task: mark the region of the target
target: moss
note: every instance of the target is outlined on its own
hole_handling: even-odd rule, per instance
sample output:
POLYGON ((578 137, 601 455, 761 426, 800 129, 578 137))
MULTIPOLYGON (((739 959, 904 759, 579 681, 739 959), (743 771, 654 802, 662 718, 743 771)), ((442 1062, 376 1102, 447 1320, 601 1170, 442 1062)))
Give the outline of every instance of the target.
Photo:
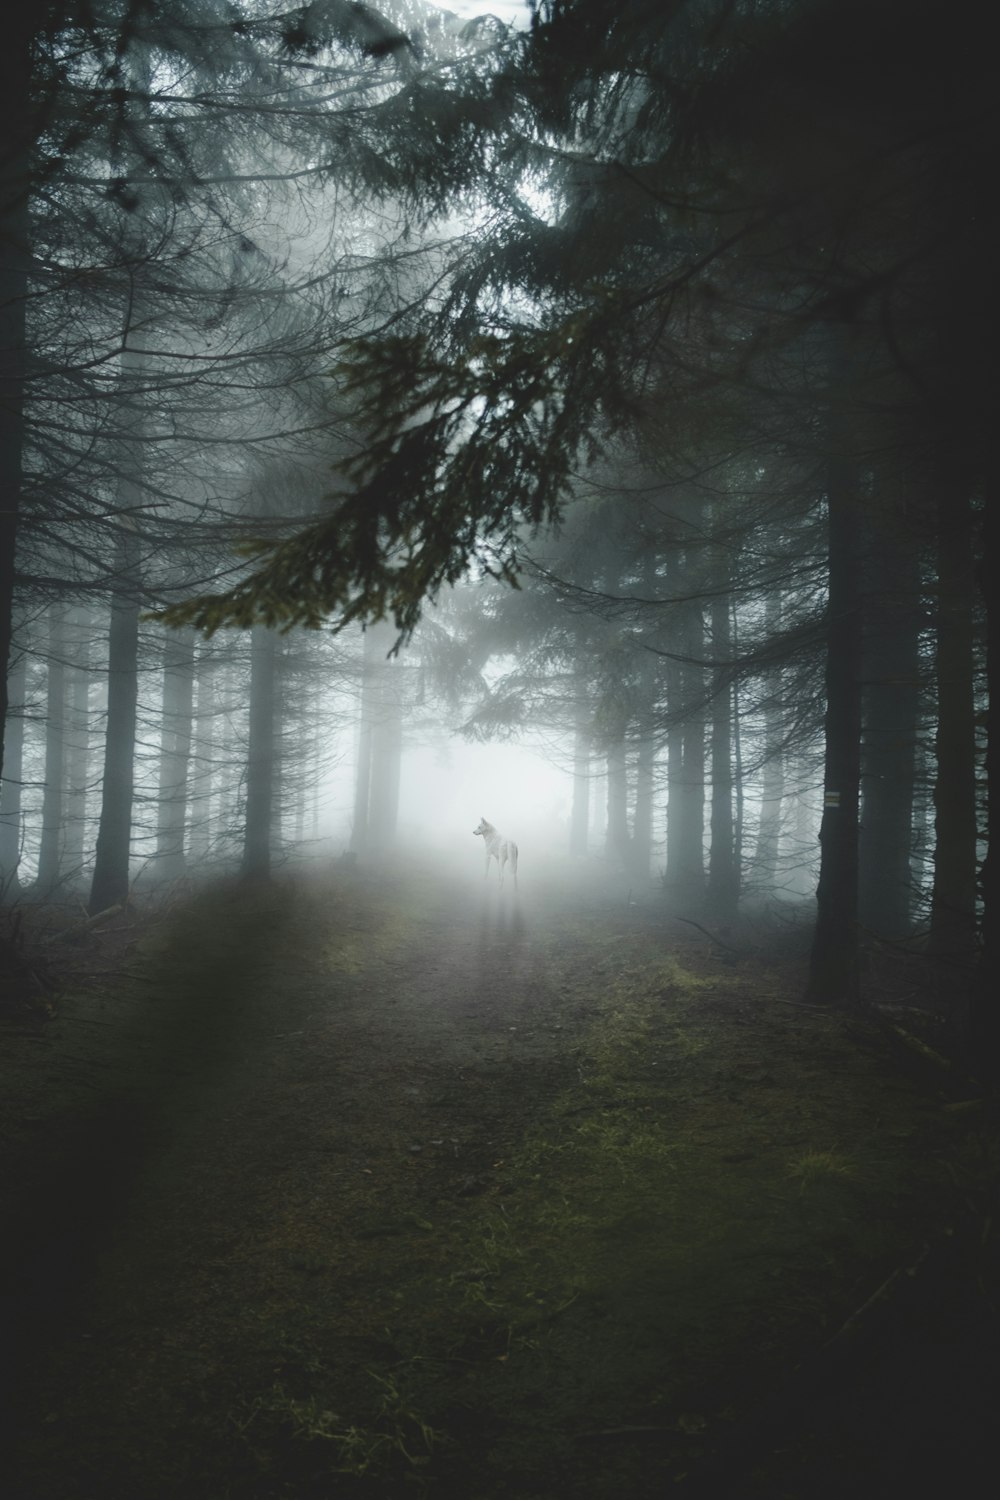
POLYGON ((71 1473, 101 1472, 107 1500, 185 1494, 196 1500, 426 1496, 433 1500, 657 1497, 773 1382, 820 1344, 959 1202, 996 1176, 999 1152, 983 1121, 941 1110, 832 1016, 781 1006, 796 978, 777 969, 713 972, 694 947, 680 957, 654 928, 617 932, 614 919, 540 913, 506 984, 486 991, 482 976, 491 952, 470 908, 456 922, 454 892, 402 878, 386 886, 343 880, 315 892, 227 907, 222 894, 183 916, 150 961, 157 981, 140 992, 160 1044, 183 1035, 185 1057, 213 1046, 215 1061, 177 1089, 168 1144, 149 1164, 119 1242, 108 1246, 87 1307, 107 1351, 96 1363, 76 1334, 52 1355, 30 1456, 48 1500, 77 1500, 71 1473))

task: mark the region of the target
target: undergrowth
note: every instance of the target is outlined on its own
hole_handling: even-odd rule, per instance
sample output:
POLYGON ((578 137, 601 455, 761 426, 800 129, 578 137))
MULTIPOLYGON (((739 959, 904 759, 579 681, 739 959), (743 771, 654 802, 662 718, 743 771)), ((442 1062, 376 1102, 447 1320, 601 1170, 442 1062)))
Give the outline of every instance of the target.
MULTIPOLYGON (((463 1214, 429 1208, 430 1239, 410 1264, 398 1239, 372 1276, 396 1285, 388 1362, 364 1374, 393 1395, 358 1426, 312 1395, 303 1405, 282 1397, 287 1441, 331 1445, 330 1469, 370 1480, 375 1495, 418 1470, 430 1493, 504 1495, 518 1483, 554 1495, 571 1472, 573 1494, 613 1494, 607 1466, 580 1465, 580 1439, 617 1428, 660 1430, 665 1439, 650 1473, 650 1455, 613 1461, 614 1482, 651 1495, 659 1481, 680 1474, 728 1423, 757 1382, 773 1380, 827 1336, 910 1246, 947 1192, 945 1173, 920 1148, 928 1127, 925 1099, 904 1086, 885 1093, 879 1064, 826 1015, 789 1018, 738 976, 698 975, 653 947, 637 962, 633 942, 627 962, 604 958, 583 978, 578 963, 562 993, 589 1002, 595 1018, 576 1042, 577 1081, 559 1091, 499 1168, 492 1191, 463 1214), (399 1371, 405 1368, 407 1397, 398 1395, 399 1371)), ((583 954, 608 953, 593 932, 583 954)))
MULTIPOLYGON (((439 917, 430 891, 410 885, 386 893, 345 884, 326 907, 282 901, 287 958, 351 986, 335 1003, 356 1006, 350 1028, 307 1069, 311 1035, 282 1014, 291 990, 276 980, 266 1045, 291 1060, 283 1106, 307 1124, 283 1156, 279 1122, 260 1126, 269 1145, 245 1191, 258 1196, 255 1219, 227 1200, 241 1232, 187 1265, 167 1307, 119 1334, 129 1359, 78 1396, 67 1364, 68 1417, 53 1433, 82 1469, 101 1470, 107 1500, 185 1494, 195 1500, 387 1500, 419 1493, 433 1500, 607 1500, 658 1496, 718 1442, 762 1390, 788 1377, 922 1241, 941 1235, 962 1202, 997 1175, 997 1148, 982 1123, 893 1072, 877 1049, 835 1016, 787 1005, 796 979, 763 963, 726 969, 669 947, 655 930, 565 916, 536 923, 529 974, 537 1008, 488 1027, 471 1012, 478 957, 448 1003, 432 995, 412 1033, 399 1032, 415 943, 433 955, 439 917), (377 1078, 358 1104, 337 1101, 338 1077, 377 1078), (119 1421, 116 1468, 102 1468, 100 1422, 119 1421), (405 1036, 433 1038, 416 1063, 405 1036), (388 1008, 373 1034, 372 1006, 386 995, 388 1008), (301 1054, 274 1044, 303 1035, 301 1054), (478 1126, 489 1111, 504 1129, 478 1126)), ((213 981, 225 998, 224 1040, 243 1014, 245 980, 227 981, 232 944, 213 981)), ((155 964, 186 976, 201 965, 190 944, 182 955, 157 945, 155 964)), ((126 1264, 114 1296, 141 1309, 144 1293, 126 1264)), ((210 946, 213 912, 207 907, 184 930, 210 946)), ((184 1024, 194 1026, 202 996, 186 994, 184 1024)), ((216 1229, 210 1200, 199 1209, 216 1229)))

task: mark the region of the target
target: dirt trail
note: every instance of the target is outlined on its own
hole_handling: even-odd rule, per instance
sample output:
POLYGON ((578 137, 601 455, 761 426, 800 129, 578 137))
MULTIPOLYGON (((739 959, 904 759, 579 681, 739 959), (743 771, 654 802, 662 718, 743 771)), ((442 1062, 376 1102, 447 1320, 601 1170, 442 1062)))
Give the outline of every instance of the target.
POLYGON ((144 1358, 157 1362, 151 1343, 199 1346, 198 1319, 215 1325, 221 1300, 229 1316, 234 1276, 243 1311, 296 1294, 313 1244, 345 1256, 420 1219, 415 1205, 444 1196, 472 1198, 485 1189, 495 1162, 568 1072, 544 959, 531 937, 530 897, 409 872, 248 895, 242 888, 212 895, 146 944, 131 993, 69 1006, 28 1062, 8 1107, 29 1142, 10 1196, 22 1236, 4 1266, 15 1411, 33 1463, 40 1467, 37 1495, 87 1493, 91 1467, 61 1452, 57 1391, 68 1382, 81 1392, 69 1430, 76 1445, 82 1420, 112 1452, 132 1445, 123 1431, 144 1372, 131 1363, 138 1338, 144 1358), (98 1340, 102 1349, 96 1411, 87 1413, 88 1378, 98 1340), (292 1222, 299 1251, 274 1258, 274 1243, 292 1222), (109 1349, 127 1356, 119 1369, 109 1349))
MULTIPOLYGON (((10 1163, 4 1204, 18 1232, 4 1241, 12 1500, 335 1500, 425 1494, 432 1500, 609 1500, 623 1493, 650 1500, 724 1442, 770 1382, 778 1386, 896 1264, 980 1192, 985 1136, 878 1061, 835 1019, 782 1003, 798 994, 799 971, 752 956, 741 964, 607 890, 547 892, 523 877, 520 892, 411 869, 207 892, 141 941, 124 984, 67 998, 41 1034, 10 1027, 3 1111, 10 1163)), ((850 1411, 819 1431, 811 1408, 745 1462, 734 1495, 879 1495, 895 1469, 854 1443, 850 1411)), ((955 1275, 957 1319, 984 1317, 963 1264, 955 1275)), ((962 1341, 954 1356, 977 1390, 979 1349, 962 1341)), ((909 1406, 888 1458, 908 1441, 909 1406)), ((894 1384, 905 1372, 891 1366, 873 1379, 894 1384)))

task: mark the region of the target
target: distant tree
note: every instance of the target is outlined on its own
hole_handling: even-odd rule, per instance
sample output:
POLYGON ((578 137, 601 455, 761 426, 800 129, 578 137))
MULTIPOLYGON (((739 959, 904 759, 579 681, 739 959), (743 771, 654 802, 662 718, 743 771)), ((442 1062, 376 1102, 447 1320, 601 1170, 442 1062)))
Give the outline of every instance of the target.
POLYGON ((358 733, 351 849, 358 854, 384 854, 392 848, 397 833, 406 679, 403 663, 392 653, 397 634, 386 621, 369 627, 364 634, 360 695, 360 719, 358 733))
POLYGON ((258 625, 252 632, 246 794, 246 817, 241 870, 244 876, 258 879, 270 876, 274 827, 276 766, 277 716, 276 684, 279 641, 275 632, 258 625))
MULTIPOLYGON (((826 518, 825 777, 820 878, 809 993, 828 1004, 852 1004, 858 993, 859 806, 865 594, 860 552, 862 500, 888 516, 914 463, 962 453, 967 491, 984 510, 979 575, 988 641, 994 641, 995 507, 991 429, 998 382, 989 333, 995 301, 996 210, 982 201, 996 145, 985 12, 964 2, 949 24, 900 0, 762 7, 701 0, 613 9, 595 0, 552 0, 539 6, 530 37, 501 43, 443 99, 432 81, 414 78, 407 102, 431 124, 395 162, 427 218, 465 194, 492 202, 491 216, 452 250, 434 303, 352 345, 339 369, 366 437, 326 515, 293 537, 282 537, 225 597, 196 600, 173 616, 211 629, 226 621, 391 619, 401 632, 412 630, 424 602, 474 564, 513 580, 531 530, 559 520, 595 453, 633 438, 655 415, 674 483, 704 454, 708 414, 719 422, 714 457, 731 465, 753 453, 800 469, 802 509, 826 518), (864 493, 867 473, 877 474, 878 494, 864 493)), ((691 779, 690 813, 704 772, 705 600, 689 589, 688 636, 666 694, 682 711, 667 747, 668 779, 691 779)), ((1000 1030, 996 1015, 983 1019, 983 985, 972 1024, 1000 1030)), ((995 859, 982 889, 993 891, 995 859)))
POLYGON ((107 664, 107 699, 101 806, 89 903, 89 911, 94 915, 124 901, 129 892, 138 690, 140 587, 137 568, 137 542, 126 517, 120 533, 110 611, 107 664))
POLYGON ((922 700, 921 639, 925 613, 920 563, 922 495, 902 495, 893 503, 890 485, 884 485, 880 505, 861 504, 862 545, 861 586, 863 590, 861 800, 859 851, 859 915, 864 927, 888 938, 901 939, 912 931, 915 881, 912 868, 917 742, 922 700))
POLYGON ((186 872, 185 833, 189 804, 189 786, 193 723, 195 648, 193 632, 181 630, 167 633, 163 645, 161 703, 161 738, 157 796, 157 871, 165 880, 178 879, 186 872))
POLYGON ((712 915, 723 922, 733 922, 737 914, 741 883, 734 822, 734 704, 729 663, 733 655, 728 559, 724 556, 712 559, 711 583, 713 592, 709 615, 709 645, 715 666, 711 686, 710 767, 711 789, 711 832, 707 887, 707 902, 712 915))
POLYGON ((61 606, 49 609, 46 672, 45 745, 44 780, 38 869, 36 887, 41 894, 48 895, 58 886, 65 872, 64 857, 65 812, 64 807, 67 742, 67 666, 69 650, 68 622, 65 610, 61 606))
POLYGON ((15 901, 21 890, 20 870, 23 834, 22 813, 22 776, 24 737, 24 714, 26 679, 26 656, 24 650, 17 646, 10 666, 9 679, 10 696, 7 721, 7 748, 3 781, 0 785, 0 901, 6 903, 15 901))
POLYGON ((977 840, 979 835, 976 786, 976 651, 974 521, 961 464, 957 462, 951 473, 937 476, 935 642, 936 720, 935 739, 933 883, 929 940, 930 952, 942 959, 968 964, 975 954, 977 942, 977 840))

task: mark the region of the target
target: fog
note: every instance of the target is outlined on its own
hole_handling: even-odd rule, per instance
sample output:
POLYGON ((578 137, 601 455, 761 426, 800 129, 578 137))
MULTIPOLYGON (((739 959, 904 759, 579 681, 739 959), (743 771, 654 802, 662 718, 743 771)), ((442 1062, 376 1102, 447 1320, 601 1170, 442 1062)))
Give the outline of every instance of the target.
MULTIPOLYGON (((473 871, 481 856, 471 830, 486 817, 532 858, 589 861, 651 897, 731 923, 742 912, 833 893, 821 939, 832 972, 863 929, 897 942, 934 930, 931 946, 965 961, 976 951, 982 908, 986 635, 972 565, 986 578, 984 458, 969 459, 956 499, 939 450, 977 452, 993 351, 969 331, 940 353, 936 311, 996 258, 959 231, 945 252, 926 224, 966 224, 965 206, 942 215, 923 166, 901 186, 878 152, 907 151, 914 111, 973 91, 878 96, 859 111, 839 83, 830 96, 847 117, 813 142, 832 184, 810 194, 807 145, 786 161, 770 73, 733 79, 757 132, 746 140, 713 94, 678 166, 672 110, 711 76, 692 60, 717 48, 698 7, 611 8, 542 6, 534 33, 522 0, 309 7, 221 30, 208 2, 184 7, 185 23, 140 36, 66 24, 10 123, 25 175, 10 201, 9 243, 30 246, 3 301, 11 390, 5 485, 2 629, 6 657, 0 868, 2 898, 110 910, 145 888, 275 872, 348 855, 373 867, 410 848, 473 871), (55 149, 48 104, 87 100, 55 149), (846 287, 858 290, 838 329, 829 310, 846 287)), ((753 7, 721 67, 764 59, 804 116, 831 57, 845 70, 834 12, 819 4, 794 67, 753 7)), ((922 75, 928 38, 918 28, 893 88, 922 75)), ((928 123, 928 140, 964 139, 965 117, 928 123)), ((988 326, 971 299, 949 322, 966 331, 988 326)))
POLYGON ((453 0, 22 0, 5 8, 0 98, 0 1108, 14 1167, 1 1173, 0 1414, 27 1477, 11 1500, 566 1500, 976 1493, 993 1465, 1000 1069, 996 718, 998 291, 996 8, 974 0, 453 0))
POLYGON ((425 845, 460 850, 482 816, 515 839, 527 857, 533 849, 550 853, 567 852, 571 785, 566 773, 546 762, 542 753, 523 746, 469 745, 457 740, 445 740, 438 749, 415 749, 403 758, 400 795, 400 834, 403 841, 418 848, 425 845))

